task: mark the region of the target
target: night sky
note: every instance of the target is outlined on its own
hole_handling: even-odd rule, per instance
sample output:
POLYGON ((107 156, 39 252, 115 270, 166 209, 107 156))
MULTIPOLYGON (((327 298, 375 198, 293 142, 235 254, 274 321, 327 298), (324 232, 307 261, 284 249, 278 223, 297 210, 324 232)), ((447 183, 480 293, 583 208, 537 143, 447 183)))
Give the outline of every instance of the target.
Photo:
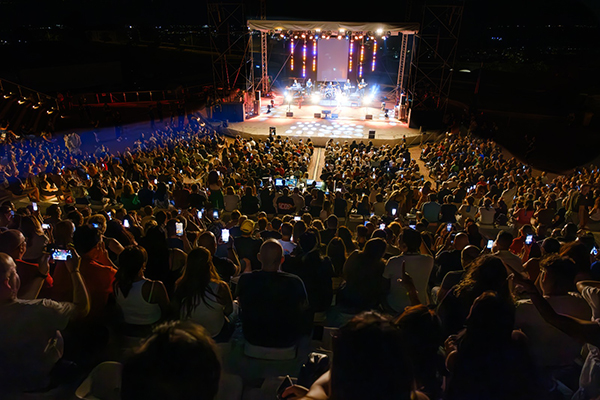
MULTIPOLYGON (((207 11, 206 2, 185 0, 43 0, 0 0, 0 21, 4 27, 22 24, 66 24, 86 26, 133 24, 203 24, 207 22, 207 11)), ((505 0, 501 2, 474 0, 467 0, 465 11, 465 30, 485 24, 514 23, 578 24, 582 23, 597 24, 600 17, 600 2, 593 0, 560 1, 556 0, 505 0)), ((386 22, 404 21, 406 12, 405 1, 383 2, 379 5, 375 4, 341 7, 339 2, 323 2, 319 6, 307 5, 297 2, 292 8, 289 2, 275 1, 269 0, 267 4, 267 19, 293 19, 386 22)), ((258 1, 244 1, 248 19, 258 17, 258 1)))

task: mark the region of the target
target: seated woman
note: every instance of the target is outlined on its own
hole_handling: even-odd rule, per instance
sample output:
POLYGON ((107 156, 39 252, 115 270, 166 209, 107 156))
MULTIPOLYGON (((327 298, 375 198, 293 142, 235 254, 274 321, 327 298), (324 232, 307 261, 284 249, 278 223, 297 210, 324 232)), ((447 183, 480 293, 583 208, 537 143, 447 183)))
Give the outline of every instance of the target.
POLYGON ((140 246, 127 246, 119 256, 120 267, 116 273, 113 288, 117 304, 122 312, 124 321, 123 332, 126 336, 137 337, 144 337, 151 333, 153 325, 163 319, 167 312, 169 303, 169 297, 162 282, 145 279, 144 272, 147 261, 147 252, 140 246))
POLYGON ((533 361, 529 355, 524 334, 519 331, 513 331, 515 319, 515 309, 513 304, 493 291, 486 291, 475 299, 466 322, 466 328, 457 336, 451 336, 446 342, 447 357, 446 364, 450 374, 446 391, 446 399, 487 399, 491 400, 512 399, 535 399, 544 398, 540 380, 533 361))
POLYGON ((23 257, 25 261, 37 263, 44 253, 46 245, 50 242, 50 238, 46 235, 38 218, 28 215, 21 217, 21 222, 20 229, 23 233, 27 241, 27 249, 23 257))
POLYGON ((305 399, 324 400, 329 399, 362 400, 366 399, 375 400, 403 399, 428 400, 426 395, 415 389, 415 381, 413 373, 402 338, 401 332, 386 318, 375 312, 366 312, 356 316, 338 332, 333 343, 333 355, 330 370, 321 376, 309 389, 296 385, 288 387, 282 394, 283 399, 305 399))
POLYGON ((233 326, 229 322, 227 316, 233 312, 233 302, 231 293, 227 284, 221 280, 214 266, 210 252, 202 246, 193 250, 188 254, 186 266, 182 277, 177 281, 174 296, 174 311, 182 319, 189 319, 203 326, 216 342, 227 342, 233 332, 233 326))

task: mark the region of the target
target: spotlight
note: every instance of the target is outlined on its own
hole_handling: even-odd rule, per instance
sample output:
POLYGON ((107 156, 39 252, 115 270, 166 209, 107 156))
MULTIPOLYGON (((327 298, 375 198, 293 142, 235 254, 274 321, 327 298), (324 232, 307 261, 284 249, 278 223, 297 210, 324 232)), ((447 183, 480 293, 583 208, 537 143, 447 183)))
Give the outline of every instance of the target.
POLYGON ((338 40, 341 40, 342 38, 341 34, 340 36, 339 34, 337 37, 338 40))
POLYGON ((378 30, 376 31, 378 35, 380 35, 384 32, 383 31, 380 27, 380 29, 376 29, 378 30))
POLYGON ((314 104, 318 104, 320 100, 320 94, 316 93, 311 96, 312 101, 314 104))
POLYGON ((316 30, 317 33, 321 32, 321 30, 322 29, 318 28, 316 30))
POLYGON ((286 99, 286 101, 291 102, 293 100, 292 96, 287 96, 286 99))
POLYGON ((294 39, 298 39, 298 35, 294 35, 294 39))
POLYGON ((303 33, 301 36, 303 39, 306 38, 306 34, 303 33))

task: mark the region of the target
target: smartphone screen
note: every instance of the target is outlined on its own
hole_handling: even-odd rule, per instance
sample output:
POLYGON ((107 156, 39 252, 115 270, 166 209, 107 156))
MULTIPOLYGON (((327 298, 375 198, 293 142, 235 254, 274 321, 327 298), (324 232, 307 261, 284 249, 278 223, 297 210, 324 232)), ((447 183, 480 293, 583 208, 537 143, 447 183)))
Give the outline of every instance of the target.
POLYGON ((32 202, 32 207, 33 211, 38 211, 38 206, 36 202, 32 202))
POLYGON ((46 230, 49 229, 50 229, 50 225, 48 224, 42 224, 42 229, 46 230))
POLYGON ((112 212, 108 211, 110 212, 107 212, 107 214, 109 218, 109 220, 112 220, 112 212))
POLYGON ((202 219, 202 212, 203 211, 199 210, 198 209, 197 214, 198 219, 202 219))
POLYGON ((447 226, 447 230, 449 233, 452 229, 452 223, 448 223, 447 226))
POLYGON ((300 221, 301 220, 301 216, 295 216, 294 219, 296 221, 300 221))
POLYGON ((53 249, 51 255, 52 259, 56 261, 64 261, 68 259, 68 257, 71 257, 71 252, 70 250, 62 249, 53 249))
POLYGON ((221 234, 222 239, 224 243, 229 243, 230 233, 229 229, 222 229, 221 234))
POLYGON ((494 241, 495 240, 491 239, 489 240, 488 240, 487 244, 487 248, 490 249, 492 249, 494 242, 494 241))
POLYGON ((368 226, 367 225, 370 221, 368 221, 368 220, 364 222, 364 226, 368 226))
POLYGON ((123 224, 124 227, 126 228, 130 228, 130 224, 128 219, 124 219, 123 224))
POLYGON ((397 212, 397 209, 395 208, 394 207, 391 211, 392 216, 395 216, 397 212))
POLYGON ((215 219, 219 219, 219 212, 218 210, 214 210, 213 213, 213 218, 215 219))
POLYGON ((179 222, 177 222, 176 225, 176 235, 179 236, 183 236, 183 223, 179 222))
POLYGON ((597 247, 593 247, 590 253, 591 255, 596 256, 598 255, 598 249, 597 247))
POLYGON ((385 229, 385 225, 386 224, 382 223, 379 225, 379 229, 381 230, 385 229))
POLYGON ((97 223, 92 223, 92 226, 97 229, 101 226, 97 223))
POLYGON ((529 245, 532 244, 533 239, 533 235, 527 235, 525 240, 525 244, 529 245))
POLYGON ((409 227, 410 228, 414 230, 416 230, 416 224, 410 224, 409 227))

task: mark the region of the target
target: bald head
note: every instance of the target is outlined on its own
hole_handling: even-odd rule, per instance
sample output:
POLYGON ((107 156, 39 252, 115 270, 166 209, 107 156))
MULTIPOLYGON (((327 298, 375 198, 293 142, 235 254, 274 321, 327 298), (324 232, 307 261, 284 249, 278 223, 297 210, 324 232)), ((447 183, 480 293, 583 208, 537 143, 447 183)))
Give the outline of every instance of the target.
POLYGON ((5 253, 0 253, 0 301, 4 302, 7 301, 11 301, 17 298, 17 294, 20 287, 20 281, 16 269, 16 265, 12 257, 5 253))
POLYGON ((463 267, 463 269, 467 270, 468 266, 476 259, 480 256, 481 252, 481 250, 476 246, 472 245, 468 245, 462 250, 461 255, 461 263, 463 267))
POLYGON ((217 248, 217 244, 215 235, 211 232, 209 231, 205 231, 199 236, 198 241, 198 245, 205 248, 213 255, 215 254, 217 248))
POLYGON ((460 232, 462 233, 459 233, 455 236, 453 245, 456 250, 462 250, 467 246, 469 245, 469 238, 467 234, 460 232))
POLYGON ((273 239, 271 239, 264 242, 261 247, 258 256, 258 258, 262 265, 262 270, 271 272, 278 271, 280 267, 284 260, 283 255, 283 249, 280 243, 273 239))
POLYGON ((14 259, 13 261, 12 257, 5 253, 0 253, 0 275, 2 279, 6 279, 10 273, 12 268, 15 266, 14 259))
POLYGON ((18 230, 11 229, 4 232, 0 235, 0 252, 7 254, 15 259, 20 259, 26 251, 26 240, 23 234, 18 230))

